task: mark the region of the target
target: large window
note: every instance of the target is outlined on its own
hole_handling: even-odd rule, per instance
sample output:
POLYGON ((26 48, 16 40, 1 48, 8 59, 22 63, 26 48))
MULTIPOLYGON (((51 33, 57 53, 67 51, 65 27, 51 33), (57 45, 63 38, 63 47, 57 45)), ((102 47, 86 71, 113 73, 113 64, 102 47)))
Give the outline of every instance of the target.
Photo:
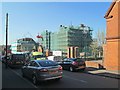
POLYGON ((56 66, 58 64, 56 62, 50 61, 39 61, 38 64, 39 62, 40 66, 45 67, 52 66, 56 66))

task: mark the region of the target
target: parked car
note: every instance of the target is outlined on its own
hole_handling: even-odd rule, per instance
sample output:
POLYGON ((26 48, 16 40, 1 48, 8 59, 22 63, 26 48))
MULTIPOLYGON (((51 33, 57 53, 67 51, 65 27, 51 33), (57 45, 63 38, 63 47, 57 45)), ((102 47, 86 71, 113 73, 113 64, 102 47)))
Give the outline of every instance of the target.
POLYGON ((25 77, 25 76, 31 79, 32 79, 33 84, 37 84, 39 80, 40 81, 43 81, 50 80, 54 79, 59 80, 62 78, 62 66, 58 65, 56 62, 49 60, 33 60, 31 61, 27 64, 23 66, 21 70, 22 72, 22 76, 25 77))
POLYGON ((84 70, 85 70, 86 67, 85 60, 84 60, 81 58, 66 58, 62 61, 57 63, 59 63, 59 65, 60 65, 64 68, 62 69, 70 70, 72 72, 76 70, 81 70, 79 69, 84 70))

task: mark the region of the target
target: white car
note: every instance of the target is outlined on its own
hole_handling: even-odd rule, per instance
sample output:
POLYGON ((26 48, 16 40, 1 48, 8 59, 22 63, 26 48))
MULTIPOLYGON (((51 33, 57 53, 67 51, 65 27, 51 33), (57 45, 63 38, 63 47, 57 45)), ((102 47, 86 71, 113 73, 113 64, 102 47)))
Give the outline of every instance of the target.
POLYGON ((54 56, 48 56, 47 59, 50 60, 54 61, 54 56))
POLYGON ((47 58, 48 60, 57 61, 61 61, 62 59, 62 57, 60 56, 48 56, 47 58))

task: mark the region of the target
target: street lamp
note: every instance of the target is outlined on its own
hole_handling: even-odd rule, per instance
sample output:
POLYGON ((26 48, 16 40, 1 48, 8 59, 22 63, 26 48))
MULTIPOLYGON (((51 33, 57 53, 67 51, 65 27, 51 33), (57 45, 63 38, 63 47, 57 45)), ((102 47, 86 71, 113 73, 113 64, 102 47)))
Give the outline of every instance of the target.
POLYGON ((6 15, 6 68, 8 68, 8 67, 7 63, 8 65, 7 60, 7 51, 8 49, 7 48, 8 44, 7 46, 8 38, 8 12, 6 15))

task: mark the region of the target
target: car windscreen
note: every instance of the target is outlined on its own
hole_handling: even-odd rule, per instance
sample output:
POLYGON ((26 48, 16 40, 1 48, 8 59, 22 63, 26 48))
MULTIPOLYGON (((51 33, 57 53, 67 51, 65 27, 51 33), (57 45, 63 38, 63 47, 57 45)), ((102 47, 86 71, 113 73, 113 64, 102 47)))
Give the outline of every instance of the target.
POLYGON ((45 56, 41 55, 37 55, 33 57, 37 58, 43 58, 45 56))
POLYGON ((56 62, 52 61, 48 61, 44 60, 46 61, 39 61, 37 62, 41 65, 39 66, 45 67, 54 66, 58 65, 56 62))

